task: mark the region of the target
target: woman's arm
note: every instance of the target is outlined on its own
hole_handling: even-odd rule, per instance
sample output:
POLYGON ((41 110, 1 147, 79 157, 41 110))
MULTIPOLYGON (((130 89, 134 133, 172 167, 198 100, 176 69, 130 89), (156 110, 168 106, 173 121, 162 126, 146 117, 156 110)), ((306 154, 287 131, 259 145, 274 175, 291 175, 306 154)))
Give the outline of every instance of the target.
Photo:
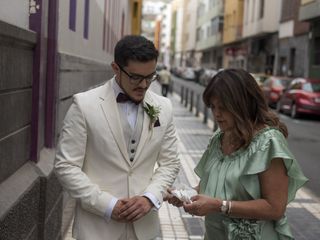
POLYGON ((265 171, 259 174, 260 187, 261 191, 261 199, 249 201, 233 201, 232 204, 231 215, 233 216, 245 218, 268 219, 277 220, 281 218, 284 214, 286 208, 288 197, 288 184, 289 180, 287 175, 286 168, 281 158, 277 158, 272 160, 269 168, 265 171))
MULTIPOLYGON (((261 199, 246 201, 232 201, 230 215, 236 217, 254 219, 277 220, 283 216, 286 209, 288 194, 288 178, 282 158, 277 158, 272 160, 269 168, 265 171, 259 174, 260 187, 261 191, 261 199)), ((222 200, 202 195, 198 195, 192 198, 192 204, 184 204, 185 210, 191 214, 203 216, 209 213, 219 212, 222 204, 222 200)))

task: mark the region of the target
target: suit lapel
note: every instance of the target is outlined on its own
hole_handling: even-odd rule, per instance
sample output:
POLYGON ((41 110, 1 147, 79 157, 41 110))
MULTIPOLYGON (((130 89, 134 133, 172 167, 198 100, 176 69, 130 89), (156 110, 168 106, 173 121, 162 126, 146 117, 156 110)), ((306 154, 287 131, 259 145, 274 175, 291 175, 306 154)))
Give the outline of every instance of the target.
MULTIPOLYGON (((137 151, 135 157, 135 159, 138 159, 140 154, 149 137, 150 137, 151 132, 149 128, 150 120, 149 116, 144 111, 143 124, 142 131, 139 143, 137 147, 137 151)), ((148 91, 147 91, 143 102, 145 103, 145 102, 151 105, 154 105, 153 100, 150 95, 148 91)))
POLYGON ((117 144, 122 154, 124 159, 130 164, 129 157, 128 155, 121 123, 121 121, 118 109, 117 104, 112 86, 112 80, 109 80, 105 85, 106 87, 104 92, 100 98, 101 102, 102 111, 103 111, 107 121, 110 129, 117 144))

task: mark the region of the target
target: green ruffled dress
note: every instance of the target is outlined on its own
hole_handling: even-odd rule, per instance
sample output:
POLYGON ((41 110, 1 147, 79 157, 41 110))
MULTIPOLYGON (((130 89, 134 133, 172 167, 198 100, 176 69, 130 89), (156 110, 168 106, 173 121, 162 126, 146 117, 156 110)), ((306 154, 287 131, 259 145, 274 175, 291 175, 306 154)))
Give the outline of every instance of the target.
MULTIPOLYGON (((229 155, 224 155, 221 150, 221 138, 223 134, 220 131, 214 135, 209 144, 207 149, 195 169, 196 174, 200 177, 200 194, 204 194, 209 196, 227 200, 242 201, 257 199, 261 198, 258 174, 266 170, 270 164, 271 160, 275 158, 283 158, 289 178, 288 203, 294 199, 297 190, 308 180, 303 174, 296 160, 290 151, 288 147, 286 139, 280 131, 274 128, 266 127, 256 134, 249 146, 245 149, 240 149, 229 155)), ((293 238, 286 216, 284 216, 278 221, 254 220, 235 218, 219 213, 206 215, 205 220, 206 234, 205 239, 210 240, 233 240, 248 239, 253 240, 257 239, 262 240, 285 240, 293 238)))

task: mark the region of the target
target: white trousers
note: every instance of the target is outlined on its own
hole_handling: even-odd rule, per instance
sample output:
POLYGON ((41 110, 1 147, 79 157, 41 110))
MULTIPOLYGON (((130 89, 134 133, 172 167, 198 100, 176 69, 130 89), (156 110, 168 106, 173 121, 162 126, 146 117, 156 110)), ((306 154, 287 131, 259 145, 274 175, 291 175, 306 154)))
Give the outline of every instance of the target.
POLYGON ((120 240, 138 240, 138 239, 135 233, 134 229, 133 224, 129 223, 127 225, 126 223, 126 228, 124 232, 119 239, 120 240))
MULTIPOLYGON (((126 223, 126 229, 124 233, 123 233, 119 239, 120 240, 138 240, 137 236, 136 236, 134 228, 132 223, 128 223, 127 225, 126 223)), ((149 240, 154 240, 161 239, 157 237, 153 239, 151 239, 149 240)))

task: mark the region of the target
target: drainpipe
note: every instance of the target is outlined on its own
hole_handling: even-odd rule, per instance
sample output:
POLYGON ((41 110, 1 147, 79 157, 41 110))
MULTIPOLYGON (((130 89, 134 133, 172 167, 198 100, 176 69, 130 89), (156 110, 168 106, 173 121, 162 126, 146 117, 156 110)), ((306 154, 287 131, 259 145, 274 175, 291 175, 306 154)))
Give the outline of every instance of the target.
POLYGON ((58 1, 49 1, 48 11, 48 29, 47 52, 47 76, 46 89, 45 124, 45 147, 52 148, 55 146, 55 130, 56 108, 56 103, 57 81, 57 68, 58 58, 57 47, 58 25, 58 1))
POLYGON ((42 0, 30 0, 29 13, 30 13, 29 20, 29 29, 37 33, 37 40, 34 51, 33 58, 33 69, 32 92, 32 102, 31 125, 31 143, 30 160, 37 162, 39 158, 39 124, 40 112, 41 98, 43 89, 42 84, 45 82, 42 76, 42 71, 43 64, 41 60, 41 56, 43 55, 43 44, 44 34, 42 30, 42 16, 43 8, 42 0))

